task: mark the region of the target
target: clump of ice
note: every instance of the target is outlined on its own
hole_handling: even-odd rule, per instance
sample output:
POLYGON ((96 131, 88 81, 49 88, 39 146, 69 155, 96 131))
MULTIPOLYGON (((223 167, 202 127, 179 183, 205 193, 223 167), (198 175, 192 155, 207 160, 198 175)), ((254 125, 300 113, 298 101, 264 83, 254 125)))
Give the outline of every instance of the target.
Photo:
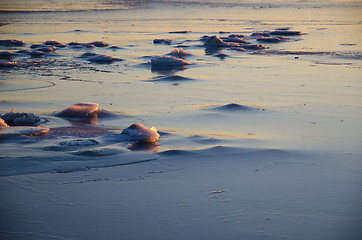
POLYGON ((80 103, 74 104, 71 106, 67 108, 56 114, 56 116, 63 117, 88 117, 98 113, 100 110, 99 106, 97 103, 85 102, 84 103, 80 103))
POLYGON ((45 53, 41 51, 32 50, 34 51, 29 51, 28 54, 33 57, 40 57, 44 55, 45 53))
POLYGON ((67 108, 57 113, 55 113, 55 116, 59 117, 81 119, 87 119, 85 120, 94 119, 98 119, 98 117, 109 117, 116 116, 118 115, 114 113, 100 108, 99 107, 98 103, 85 102, 81 103, 74 104, 67 108))
POLYGON ((226 43, 221 39, 218 36, 214 35, 216 36, 211 36, 207 38, 204 44, 205 46, 220 47, 227 47, 230 45, 226 43))
POLYGON ((109 45, 109 44, 102 41, 95 41, 91 42, 91 44, 97 47, 105 47, 109 45))
POLYGON ((127 135, 130 139, 130 140, 135 141, 147 143, 151 143, 156 142, 159 138, 160 136, 155 127, 148 128, 139 123, 135 123, 123 130, 121 134, 127 135))
POLYGON ((224 37, 226 38, 221 38, 224 42, 228 42, 241 43, 249 43, 241 38, 237 37, 224 37))
POLYGON ((154 66, 177 66, 190 65, 191 63, 185 60, 180 58, 164 56, 159 56, 161 57, 156 57, 151 59, 151 65, 154 66))
POLYGON ((92 48, 93 48, 96 46, 91 43, 82 43, 74 41, 71 42, 66 45, 76 48, 80 47, 79 48, 81 47, 92 48))
POLYGON ((33 126, 37 125, 40 121, 41 120, 40 117, 37 116, 32 113, 29 113, 15 112, 16 110, 14 107, 10 112, 0 116, 6 123, 7 125, 12 126, 33 126))
POLYGON ((55 40, 47 40, 47 41, 43 43, 46 45, 57 45, 61 44, 61 43, 55 40))
POLYGON ((0 128, 5 128, 10 126, 8 125, 7 125, 5 121, 1 118, 0 119, 0 128))
POLYGON ((180 48, 176 48, 172 50, 169 54, 179 58, 186 56, 192 55, 186 51, 181 47, 180 48))
POLYGON ((11 59, 11 57, 12 57, 14 53, 9 51, 4 51, 6 52, 0 52, 0 59, 11 59))
POLYGON ((124 59, 115 58, 111 56, 105 55, 94 55, 96 56, 91 56, 88 60, 92 62, 103 63, 112 63, 114 61, 121 61, 124 59))

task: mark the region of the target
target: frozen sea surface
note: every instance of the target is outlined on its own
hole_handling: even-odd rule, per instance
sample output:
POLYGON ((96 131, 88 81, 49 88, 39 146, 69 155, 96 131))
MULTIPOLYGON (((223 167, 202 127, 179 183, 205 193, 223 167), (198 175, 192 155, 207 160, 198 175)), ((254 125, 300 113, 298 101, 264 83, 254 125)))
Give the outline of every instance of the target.
POLYGON ((23 46, 0 45, 0 115, 10 112, 15 106, 17 112, 32 113, 39 117, 32 127, 11 127, 12 136, 0 129, 0 235, 4 239, 100 239, 107 235, 109 239, 336 239, 359 239, 362 212, 360 187, 362 179, 361 123, 362 111, 361 56, 361 3, 356 1, 84 1, 28 1, 0 1, 0 40, 16 39, 26 42, 23 46), (156 143, 141 143, 125 137, 121 132, 135 122, 148 127, 156 126, 160 137, 156 143), (152 59, 168 55, 173 49, 182 47, 189 55, 181 56, 188 64, 153 66, 152 59), (100 108, 77 117, 56 115, 73 104, 95 102, 100 108), (301 35, 287 35, 280 41, 258 41, 262 36, 253 33, 271 33, 270 37, 275 38, 274 31, 301 31, 301 35), (226 43, 223 47, 204 46, 206 37, 216 35, 226 43), (41 134, 17 134, 26 128, 48 129, 41 134), (230 34, 241 36, 249 44, 231 43, 230 34))

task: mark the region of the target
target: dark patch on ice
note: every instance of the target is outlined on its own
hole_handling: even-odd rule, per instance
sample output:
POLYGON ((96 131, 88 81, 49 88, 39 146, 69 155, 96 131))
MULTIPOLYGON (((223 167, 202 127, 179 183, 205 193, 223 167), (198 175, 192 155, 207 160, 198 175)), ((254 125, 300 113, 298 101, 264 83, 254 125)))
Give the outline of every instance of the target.
POLYGON ((33 44, 29 47, 32 49, 38 48, 46 46, 47 45, 41 44, 33 44))
POLYGON ((124 49, 124 48, 117 46, 112 46, 108 47, 108 49, 115 50, 119 50, 124 49))
POLYGON ((182 150, 168 150, 161 152, 157 153, 158 155, 163 156, 171 157, 173 156, 177 157, 180 156, 184 156, 195 155, 195 153, 190 151, 182 150))
POLYGON ((154 39, 153 42, 155 44, 167 44, 167 45, 171 44, 172 40, 170 39, 154 39))
POLYGON ((227 111, 255 111, 260 110, 265 111, 265 109, 261 108, 248 106, 244 105, 237 104, 235 103, 230 103, 232 104, 228 104, 220 106, 208 108, 208 109, 212 110, 227 111))
POLYGON ((292 28, 290 27, 279 27, 281 28, 277 28, 274 30, 285 31, 289 30, 292 28))
POLYGON ((227 37, 233 38, 237 37, 238 38, 242 38, 246 37, 246 35, 240 34, 231 34, 227 37))
POLYGON ((155 66, 151 66, 151 71, 152 73, 156 73, 162 75, 168 76, 170 75, 174 75, 179 71, 184 71, 186 69, 185 66, 179 66, 169 67, 155 66))
POLYGON ((205 48, 205 55, 213 55, 217 53, 220 53, 222 49, 223 48, 212 46, 208 46, 206 47, 205 48))
POLYGON ((193 32, 188 30, 185 30, 181 31, 174 31, 168 32, 171 34, 184 34, 193 32))
POLYGON ((270 35, 275 35, 290 36, 295 36, 302 35, 303 33, 299 31, 295 31, 283 30, 276 30, 278 31, 274 31, 270 32, 270 35))
POLYGON ((355 46, 358 44, 352 43, 344 43, 339 45, 346 46, 355 46))
POLYGON ((181 44, 174 46, 177 48, 189 48, 190 46, 191 45, 186 45, 181 44))
POLYGON ((177 75, 172 75, 170 76, 159 76, 155 78, 148 80, 145 81, 152 82, 169 82, 186 81, 191 81, 196 79, 190 78, 189 78, 177 75))
POLYGON ((111 156, 126 153, 126 151, 118 148, 102 147, 98 148, 94 148, 83 150, 81 150, 71 151, 70 154, 77 155, 94 157, 105 156, 111 156))
POLYGON ((266 50, 261 52, 257 51, 253 53, 258 54, 267 54, 284 55, 335 55, 335 52, 324 52, 302 51, 295 51, 277 50, 266 50))
POLYGON ((220 54, 215 54, 214 56, 219 58, 223 60, 227 57, 231 57, 229 55, 222 53, 218 53, 220 54))

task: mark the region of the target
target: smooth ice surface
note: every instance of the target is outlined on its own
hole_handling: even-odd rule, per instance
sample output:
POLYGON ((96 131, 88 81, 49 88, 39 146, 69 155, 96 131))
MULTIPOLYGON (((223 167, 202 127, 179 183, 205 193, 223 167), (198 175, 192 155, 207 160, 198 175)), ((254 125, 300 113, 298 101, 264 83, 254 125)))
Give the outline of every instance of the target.
POLYGON ((327 239, 359 239, 361 235, 362 209, 361 202, 362 158, 361 9, 361 1, 326 0, 322 1, 198 0, 107 1, 73 0, 33 1, 0 1, 0 115, 6 114, 15 106, 16 112, 32 113, 41 120, 34 125, 0 128, 0 239, 201 239, 327 239), (140 127, 128 128, 134 123, 157 127, 157 131, 140 127), (209 36, 215 36, 213 46, 204 46, 209 36), (65 109, 67 114, 60 117, 55 115, 65 109), (181 49, 193 55, 183 55, 181 49), (145 142, 138 139, 153 139, 145 142))

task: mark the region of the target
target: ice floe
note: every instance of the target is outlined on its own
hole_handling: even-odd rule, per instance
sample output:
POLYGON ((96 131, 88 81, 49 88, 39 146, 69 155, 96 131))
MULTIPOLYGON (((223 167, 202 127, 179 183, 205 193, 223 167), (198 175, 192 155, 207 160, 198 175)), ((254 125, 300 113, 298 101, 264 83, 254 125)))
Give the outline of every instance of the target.
POLYGON ((176 48, 172 50, 169 54, 175 57, 181 58, 183 57, 193 55, 191 54, 186 51, 181 47, 180 48, 176 48))

